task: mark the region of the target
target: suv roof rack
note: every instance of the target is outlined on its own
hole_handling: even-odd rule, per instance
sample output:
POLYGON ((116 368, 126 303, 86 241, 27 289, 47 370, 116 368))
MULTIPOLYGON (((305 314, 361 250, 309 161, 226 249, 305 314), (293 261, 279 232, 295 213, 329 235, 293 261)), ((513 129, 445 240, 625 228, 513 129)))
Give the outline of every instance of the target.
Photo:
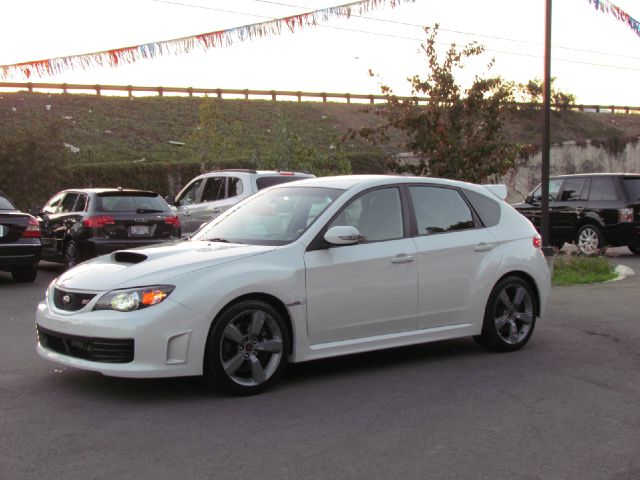
POLYGON ((254 169, 245 169, 240 168, 236 169, 226 169, 212 170, 208 173, 215 172, 237 172, 252 173, 256 173, 258 172, 254 169))

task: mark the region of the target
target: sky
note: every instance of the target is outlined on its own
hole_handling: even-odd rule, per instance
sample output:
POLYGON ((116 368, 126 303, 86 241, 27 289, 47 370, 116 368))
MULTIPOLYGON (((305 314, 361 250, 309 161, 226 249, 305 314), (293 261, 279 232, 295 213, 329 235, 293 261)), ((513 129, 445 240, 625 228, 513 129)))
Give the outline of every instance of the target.
MULTIPOLYGON (((335 19, 321 26, 304 28, 293 33, 283 30, 282 35, 234 43, 230 46, 134 63, 118 67, 68 71, 57 75, 30 78, 34 82, 186 87, 364 93, 380 93, 380 84, 390 85, 399 96, 410 94, 407 78, 417 74, 426 77, 426 60, 419 46, 427 39, 422 27, 440 23, 439 43, 442 49, 454 42, 460 46, 475 40, 488 49, 482 58, 469 63, 459 77, 463 85, 476 75, 500 75, 509 80, 523 82, 543 76, 545 0, 416 0, 394 7, 384 6, 364 14, 363 18, 335 19), (493 57, 496 63, 490 71, 485 67, 493 57)), ((0 31, 0 65, 113 49, 237 27, 341 4, 349 0, 32 0, 3 3, 3 27, 0 31)), ((551 73, 559 89, 576 95, 578 103, 587 104, 640 106, 640 36, 610 14, 598 12, 587 0, 553 0, 552 61, 551 73)), ((616 5, 640 22, 640 2, 636 0, 612 0, 616 5)), ((15 76, 3 80, 21 82, 26 78, 15 76)))

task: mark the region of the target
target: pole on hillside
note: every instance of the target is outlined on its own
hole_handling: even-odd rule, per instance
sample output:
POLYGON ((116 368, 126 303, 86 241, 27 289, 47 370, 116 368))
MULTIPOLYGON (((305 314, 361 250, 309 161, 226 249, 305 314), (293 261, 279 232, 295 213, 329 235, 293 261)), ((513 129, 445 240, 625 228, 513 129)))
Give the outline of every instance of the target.
POLYGON ((543 110, 543 127, 542 150, 541 193, 541 232, 544 251, 547 252, 549 245, 549 182, 550 158, 550 120, 551 74, 551 34, 552 0, 546 0, 545 42, 544 79, 543 110))

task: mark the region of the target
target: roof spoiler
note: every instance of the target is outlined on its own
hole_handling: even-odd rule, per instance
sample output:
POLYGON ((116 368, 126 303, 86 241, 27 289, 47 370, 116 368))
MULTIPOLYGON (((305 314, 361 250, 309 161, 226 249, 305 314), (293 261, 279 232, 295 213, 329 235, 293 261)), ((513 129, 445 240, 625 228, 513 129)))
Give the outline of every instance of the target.
POLYGON ((507 196, 507 188, 505 184, 484 184, 486 185, 481 185, 484 187, 493 194, 500 199, 504 201, 506 200, 507 196))

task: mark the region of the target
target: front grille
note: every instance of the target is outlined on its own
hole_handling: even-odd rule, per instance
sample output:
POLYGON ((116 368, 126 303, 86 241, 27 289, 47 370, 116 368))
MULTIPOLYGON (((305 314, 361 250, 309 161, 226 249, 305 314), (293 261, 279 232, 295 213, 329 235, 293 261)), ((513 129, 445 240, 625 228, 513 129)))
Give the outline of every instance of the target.
POLYGON ((66 291, 55 288, 53 297, 55 306, 59 309, 67 311, 76 311, 81 309, 88 304, 95 294, 87 293, 81 293, 66 291))
POLYGON ((104 363, 128 363, 133 361, 134 357, 134 339, 120 339, 106 338, 86 337, 64 334, 45 329, 40 326, 36 326, 40 344, 45 348, 61 354, 85 360, 104 363))

